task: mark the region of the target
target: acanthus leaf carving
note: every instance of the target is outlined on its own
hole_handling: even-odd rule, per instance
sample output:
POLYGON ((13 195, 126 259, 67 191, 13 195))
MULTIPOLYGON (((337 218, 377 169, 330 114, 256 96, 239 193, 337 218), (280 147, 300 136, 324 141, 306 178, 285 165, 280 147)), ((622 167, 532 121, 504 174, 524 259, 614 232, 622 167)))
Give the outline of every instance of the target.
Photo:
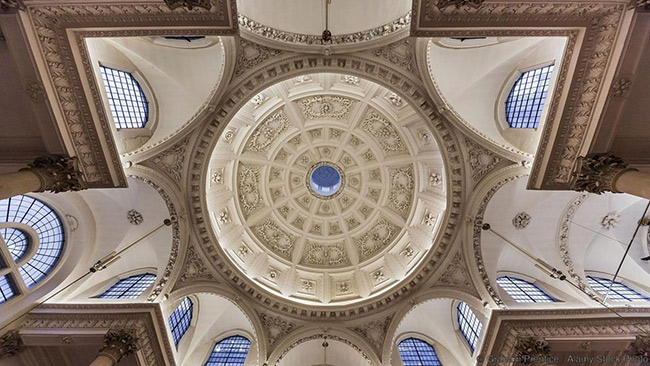
POLYGON ((275 112, 268 117, 255 129, 250 137, 246 146, 246 150, 250 151, 263 153, 267 152, 270 146, 283 132, 287 130, 290 124, 289 120, 283 110, 280 110, 275 112))
POLYGON ((308 242, 303 257, 303 263, 327 266, 336 266, 349 264, 350 262, 343 242, 327 245, 316 243, 308 242))
POLYGON ((361 129, 371 135, 380 145, 387 155, 403 154, 408 152, 406 146, 398 132, 390 122, 373 109, 369 109, 364 118, 361 124, 361 129))
POLYGON ((339 96, 315 96, 301 99, 298 103, 304 116, 309 119, 330 118, 341 120, 346 119, 349 115, 350 110, 353 104, 352 100, 348 98, 339 96))
POLYGON ((466 138, 465 142, 468 148, 468 158, 472 173, 472 177, 475 183, 477 182, 494 168, 499 163, 504 160, 503 159, 482 146, 466 138))
POLYGON ((174 287, 177 287, 184 283, 198 280, 215 281, 214 277, 197 253, 195 247, 191 246, 189 249, 179 277, 174 287))

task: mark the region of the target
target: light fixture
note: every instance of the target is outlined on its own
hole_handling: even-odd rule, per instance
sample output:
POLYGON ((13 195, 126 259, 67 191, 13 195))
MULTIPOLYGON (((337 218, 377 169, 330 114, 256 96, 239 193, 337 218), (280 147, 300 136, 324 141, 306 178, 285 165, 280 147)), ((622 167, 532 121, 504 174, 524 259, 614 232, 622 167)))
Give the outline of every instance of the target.
POLYGON ((331 0, 325 0, 325 29, 322 34, 322 39, 323 43, 331 43, 332 41, 332 34, 328 27, 329 15, 329 5, 331 4, 331 0))

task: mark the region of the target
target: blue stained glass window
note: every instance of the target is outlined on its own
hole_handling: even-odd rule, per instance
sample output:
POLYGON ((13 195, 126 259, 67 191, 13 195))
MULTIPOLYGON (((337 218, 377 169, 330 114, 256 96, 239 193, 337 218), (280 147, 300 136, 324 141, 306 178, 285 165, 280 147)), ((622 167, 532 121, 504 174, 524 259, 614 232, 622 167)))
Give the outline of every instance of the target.
POLYGON ((178 345, 181 339, 185 333, 189 328, 192 317, 193 307, 193 303, 187 296, 181 302, 168 319, 169 325, 175 344, 178 345))
POLYGON ((29 239, 26 233, 19 229, 11 227, 0 229, 0 234, 4 240, 11 254, 13 259, 17 262, 23 257, 27 250, 29 245, 29 239))
POLYGON ((506 101, 506 120, 511 128, 538 128, 541 115, 547 95, 554 66, 555 65, 549 65, 543 67, 524 72, 518 79, 511 90, 506 101))
POLYGON ((147 273, 143 273, 120 280, 99 296, 99 298, 108 299, 135 299, 139 297, 155 282, 156 276, 153 274, 147 273))
MULTIPOLYGON (((62 253, 64 238, 63 224, 57 214, 48 206, 39 200, 23 195, 19 195, 0 201, 0 223, 7 222, 21 223, 30 226, 38 234, 39 244, 33 257, 19 268, 19 272, 27 287, 31 287, 44 278, 56 265, 62 253)), ((11 235, 17 235, 14 231, 4 231, 0 231, 6 243, 8 240, 5 234, 10 235, 10 250, 14 259, 21 256, 28 247, 23 248, 22 240, 28 240, 19 236, 11 240, 11 235)))
POLYGON ((216 343, 205 365, 206 366, 243 366, 250 348, 251 343, 247 338, 237 335, 235 335, 224 339, 216 343))
POLYGON ((473 352, 478 342, 478 341, 482 327, 482 325, 474 313, 468 305, 464 302, 459 302, 457 309, 457 313, 459 326, 460 330, 464 337, 467 341, 473 352))
POLYGON ((143 128, 146 124, 148 120, 149 106, 143 90, 140 85, 131 73, 107 67, 100 65, 100 67, 112 115, 117 129, 130 128, 143 128))
POLYGON ((507 276, 503 276, 496 279, 498 284, 511 297, 517 302, 523 303, 540 302, 554 302, 556 301, 535 285, 529 282, 516 278, 507 276))
POLYGON ((0 305, 14 296, 16 295, 13 283, 9 277, 9 276, 4 275, 6 276, 0 276, 0 305))
POLYGON ((398 346, 399 351, 403 366, 441 366, 442 364, 438 358, 433 346, 419 339, 413 338, 409 338, 400 342, 398 346))
POLYGON ((641 301, 650 302, 650 298, 643 295, 621 283, 617 282, 612 282, 611 280, 603 278, 591 276, 587 276, 587 281, 590 287, 599 293, 603 296, 608 293, 607 299, 614 301, 641 301))

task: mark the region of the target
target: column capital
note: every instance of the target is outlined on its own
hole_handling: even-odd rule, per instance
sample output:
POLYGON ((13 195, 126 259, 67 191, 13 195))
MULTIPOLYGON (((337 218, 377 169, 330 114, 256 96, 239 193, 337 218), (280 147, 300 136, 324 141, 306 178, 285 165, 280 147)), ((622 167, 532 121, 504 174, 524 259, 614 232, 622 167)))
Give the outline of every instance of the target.
POLYGON ((8 11, 13 9, 20 10, 24 10, 25 8, 24 4, 23 4, 22 0, 0 0, 0 12, 3 12, 8 11))
POLYGON ((551 349, 547 341, 542 338, 532 337, 528 337, 524 338, 518 338, 515 346, 513 350, 514 352, 513 354, 519 357, 526 358, 532 360, 539 359, 541 362, 533 362, 529 365, 540 365, 545 363, 540 360, 544 360, 546 356, 550 356, 551 349))
POLYGON ((635 341, 631 344, 629 349, 631 356, 636 357, 650 357, 650 336, 637 335, 635 341))
POLYGON ((629 4, 629 8, 632 9, 639 9, 650 10, 650 0, 630 0, 629 4))
POLYGON ((199 7, 208 10, 212 9, 212 4, 211 0, 164 0, 168 7, 173 10, 180 7, 184 7, 191 11, 195 7, 199 7))
POLYGON ((135 330, 114 329, 110 329, 104 337, 104 347, 100 350, 98 354, 109 358, 116 364, 119 363, 121 359, 134 353, 139 349, 137 343, 138 339, 135 334, 135 330))
POLYGON ((23 345, 17 330, 11 330, 4 334, 0 339, 0 360, 6 358, 10 357, 16 354, 22 350, 23 345))
POLYGON ((30 170, 38 177, 41 182, 41 187, 39 192, 48 191, 55 193, 70 191, 77 191, 85 189, 87 185, 78 167, 78 159, 75 157, 68 157, 61 155, 52 155, 37 158, 28 167, 20 170, 30 170))
POLYGON ((621 193, 614 188, 614 183, 621 174, 628 171, 637 169, 628 168, 626 163, 621 159, 613 155, 607 154, 591 154, 585 157, 579 157, 573 175, 572 189, 578 191, 585 191, 591 193, 600 194, 607 192, 621 193))

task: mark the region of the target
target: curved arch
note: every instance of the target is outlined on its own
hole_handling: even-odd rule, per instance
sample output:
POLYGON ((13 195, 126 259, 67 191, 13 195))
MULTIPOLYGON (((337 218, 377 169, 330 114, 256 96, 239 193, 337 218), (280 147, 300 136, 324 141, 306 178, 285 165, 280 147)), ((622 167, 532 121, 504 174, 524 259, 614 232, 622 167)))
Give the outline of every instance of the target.
POLYGON ((480 298, 460 290, 451 288, 434 288, 416 294, 411 301, 409 307, 404 307, 395 313, 393 320, 387 331, 386 340, 382 354, 382 359, 390 362, 394 356, 393 353, 393 347, 398 336, 397 332, 409 314, 419 307, 426 304, 431 301, 441 299, 446 299, 454 301, 462 301, 471 305, 473 309, 481 311, 481 316, 486 319, 490 318, 491 313, 490 309, 486 307, 487 303, 480 298))
POLYGON ((289 337, 285 338, 277 344, 268 358, 267 362, 269 366, 277 366, 285 355, 292 349, 300 344, 313 339, 321 339, 324 337, 344 343, 358 352, 373 365, 382 365, 378 355, 373 351, 373 347, 363 338, 351 331, 341 327, 332 327, 327 329, 327 332, 324 332, 322 327, 314 326, 290 333, 289 337))
MULTIPOLYGON (((239 309, 250 324, 254 332, 249 340, 254 343, 251 347, 251 351, 254 345, 257 350, 255 357, 254 363, 256 365, 266 359, 266 348, 267 340, 264 326, 260 321, 254 309, 241 299, 240 295, 229 289, 216 283, 203 283, 199 284, 192 284, 178 289, 174 289, 168 296, 168 301, 172 303, 187 296, 193 295, 197 295, 202 293, 217 296, 228 301, 233 305, 239 309)), ((201 306, 199 300, 199 307, 201 306)))
MULTIPOLYGON (((188 186, 202 187, 208 176, 207 158, 217 139, 224 130, 227 123, 244 104, 265 88, 292 77, 317 72, 327 72, 342 73, 368 79, 392 90, 414 107, 418 114, 430 123, 444 158, 451 161, 461 161, 461 154, 457 136, 445 120, 438 118, 435 107, 422 86, 415 76, 394 68, 384 61, 349 55, 332 58, 313 55, 288 55, 283 58, 263 63, 240 79, 228 91, 229 98, 224 101, 213 115, 210 123, 206 123, 198 133, 199 138, 191 155, 190 173, 187 182, 188 186)), ((327 307, 313 306, 298 314, 290 314, 293 306, 280 297, 265 292, 261 292, 250 284, 236 267, 223 260, 225 257, 221 248, 212 244, 216 241, 213 231, 208 229, 209 221, 202 217, 207 212, 204 199, 199 190, 189 192, 188 200, 192 205, 192 211, 198 223, 195 227, 195 232, 200 239, 204 251, 217 251, 221 255, 212 257, 218 262, 210 264, 235 281, 235 285, 258 301, 264 307, 285 313, 294 317, 308 318, 312 315, 319 317, 358 317, 359 304, 347 307, 343 311, 331 312, 327 307)), ((446 165, 446 174, 455 184, 447 186, 449 207, 442 221, 443 230, 437 234, 435 249, 427 253, 421 273, 433 274, 445 257, 445 253, 452 244, 459 228, 465 185, 464 166, 460 164, 453 170, 450 165, 446 165)), ((391 297, 395 303, 406 296, 404 290, 384 292, 381 297, 370 299, 361 305, 366 314, 375 312, 382 307, 382 298, 391 297)), ((405 281, 415 284, 426 277, 413 273, 405 281)))

